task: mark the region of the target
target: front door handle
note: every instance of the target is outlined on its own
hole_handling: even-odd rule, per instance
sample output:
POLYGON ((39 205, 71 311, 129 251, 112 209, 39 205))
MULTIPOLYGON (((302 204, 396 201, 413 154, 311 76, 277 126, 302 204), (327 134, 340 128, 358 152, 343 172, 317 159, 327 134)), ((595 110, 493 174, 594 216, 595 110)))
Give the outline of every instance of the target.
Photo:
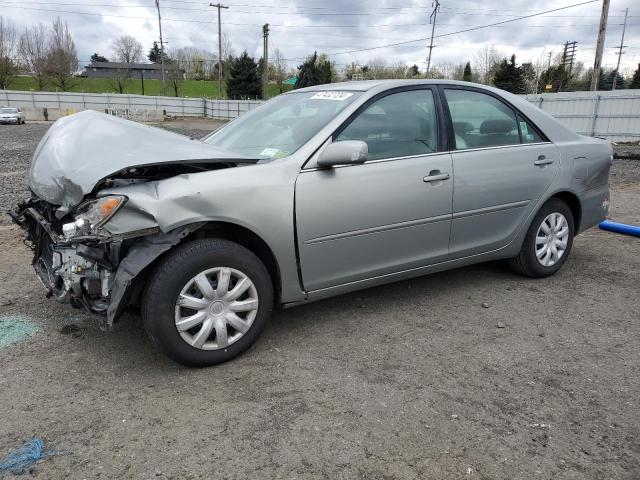
POLYGON ((425 182, 434 182, 446 180, 450 178, 450 174, 447 172, 442 172, 442 173, 438 170, 434 170, 430 172, 429 171, 429 175, 424 177, 423 180, 425 182))
POLYGON ((548 165, 553 163, 555 161, 552 159, 546 158, 546 156, 542 155, 541 154, 535 162, 534 160, 534 165, 539 166, 543 166, 548 165))

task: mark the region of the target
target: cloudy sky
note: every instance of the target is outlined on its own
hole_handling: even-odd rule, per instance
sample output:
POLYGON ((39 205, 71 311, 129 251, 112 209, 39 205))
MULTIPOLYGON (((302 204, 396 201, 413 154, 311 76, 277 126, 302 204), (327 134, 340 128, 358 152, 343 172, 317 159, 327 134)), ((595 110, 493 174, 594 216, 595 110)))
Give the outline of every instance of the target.
MULTIPOLYGON (((289 67, 295 67, 301 59, 315 50, 328 53, 339 69, 350 62, 364 64, 374 58, 384 58, 389 64, 401 61, 425 69, 428 39, 384 48, 373 47, 427 38, 432 34, 428 19, 432 8, 431 0, 326 0, 320 3, 308 0, 227 0, 228 9, 222 11, 223 27, 236 54, 246 49, 253 56, 262 56, 262 24, 270 23, 270 51, 277 47, 289 61, 289 67)), ((515 53, 519 62, 546 58, 547 53, 559 54, 565 41, 578 41, 577 59, 589 67, 593 62, 601 2, 589 4, 487 28, 435 38, 432 63, 473 61, 475 51, 484 46, 491 46, 508 55, 515 53)), ((0 14, 13 20, 20 30, 36 22, 49 23, 58 15, 67 21, 76 43, 82 66, 94 52, 110 57, 112 40, 122 34, 134 34, 147 50, 158 37, 158 26, 154 0, 0 0, 0 14)), ((465 0, 441 0, 441 8, 437 17, 436 36, 473 28, 578 3, 581 0, 510 0, 485 0, 481 2, 465 0)), ((160 0, 163 19, 163 33, 168 49, 190 46, 217 51, 217 9, 204 0, 160 0)), ((640 61, 640 5, 637 0, 611 0, 603 65, 615 68, 617 44, 619 46, 625 7, 629 9, 629 18, 621 71, 633 71, 640 61)))

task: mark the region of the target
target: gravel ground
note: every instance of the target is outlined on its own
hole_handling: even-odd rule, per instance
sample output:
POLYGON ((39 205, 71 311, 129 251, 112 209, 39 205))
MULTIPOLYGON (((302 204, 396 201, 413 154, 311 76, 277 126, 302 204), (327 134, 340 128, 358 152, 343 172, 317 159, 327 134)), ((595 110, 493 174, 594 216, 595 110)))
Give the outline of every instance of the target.
MULTIPOLYGON (((0 319, 19 317, 33 321, 40 330, 28 340, 0 349, 0 456, 37 434, 66 455, 45 459, 31 475, 40 478, 264 478, 389 479, 393 478, 482 479, 640 479, 640 316, 638 306, 640 271, 639 240, 592 229, 577 238, 569 261, 555 277, 535 281, 515 276, 501 263, 479 265, 372 289, 276 313, 256 345, 236 361, 214 368, 195 370, 174 365, 151 347, 136 316, 126 316, 110 334, 101 333, 91 317, 44 298, 17 229, 3 221, 0 227, 0 319)), ((22 194, 30 156, 48 124, 32 124, 22 127, 0 126, 0 207, 4 210, 22 194)), ((612 218, 640 224, 640 161, 615 160, 612 172, 612 218)), ((173 122, 168 128, 195 136, 209 125, 173 122)))

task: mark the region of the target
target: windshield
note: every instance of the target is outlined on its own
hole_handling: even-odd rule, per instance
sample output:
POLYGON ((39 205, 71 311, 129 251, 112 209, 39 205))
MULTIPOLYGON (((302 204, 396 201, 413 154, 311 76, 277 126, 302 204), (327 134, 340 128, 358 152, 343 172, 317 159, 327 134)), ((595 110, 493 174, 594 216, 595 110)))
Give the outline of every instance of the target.
POLYGON ((7 114, 13 113, 17 113, 17 109, 15 108, 0 108, 0 113, 7 114))
POLYGON ((205 142, 227 150, 262 159, 283 158, 295 152, 332 119, 359 96, 361 92, 333 91, 317 91, 286 94, 278 96, 256 109, 245 114, 204 139, 205 142))

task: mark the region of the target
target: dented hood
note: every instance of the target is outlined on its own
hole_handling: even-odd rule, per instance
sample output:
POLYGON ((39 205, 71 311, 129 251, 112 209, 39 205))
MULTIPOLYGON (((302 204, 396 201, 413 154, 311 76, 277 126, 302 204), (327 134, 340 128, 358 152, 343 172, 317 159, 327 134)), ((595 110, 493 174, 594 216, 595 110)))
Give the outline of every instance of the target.
POLYGON ((68 209, 80 203, 85 195, 91 192, 99 181, 126 168, 171 163, 218 163, 222 162, 243 163, 254 163, 258 160, 209 145, 199 140, 190 139, 182 135, 89 110, 59 119, 52 125, 37 147, 31 165, 29 185, 33 193, 45 201, 68 209))

